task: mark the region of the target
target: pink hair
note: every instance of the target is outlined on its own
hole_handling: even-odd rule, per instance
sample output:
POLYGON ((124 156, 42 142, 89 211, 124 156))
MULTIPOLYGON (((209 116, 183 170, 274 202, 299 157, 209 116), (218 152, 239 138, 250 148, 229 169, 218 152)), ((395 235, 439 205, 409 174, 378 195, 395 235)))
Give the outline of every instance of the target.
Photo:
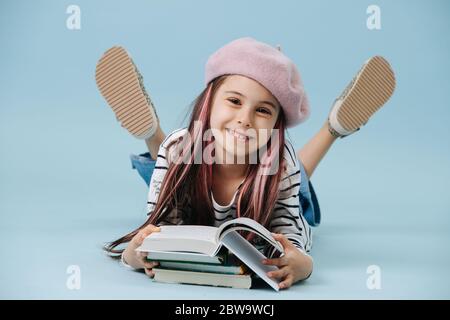
MULTIPOLYGON (((213 163, 203 161, 199 164, 194 163, 195 156, 213 142, 211 138, 203 142, 204 133, 210 128, 210 118, 212 102, 216 91, 228 76, 222 76, 213 80, 195 101, 188 128, 188 133, 193 139, 187 144, 184 139, 182 156, 187 155, 188 159, 179 164, 171 162, 164 178, 156 206, 145 223, 130 233, 106 245, 105 250, 111 253, 121 254, 123 250, 115 250, 114 248, 123 243, 128 242, 143 228, 150 224, 156 225, 168 217, 171 211, 190 206, 192 210, 187 217, 183 217, 183 221, 187 221, 191 224, 204 225, 212 225, 214 218, 214 210, 212 202, 211 193, 213 182, 213 163), (202 127, 194 126, 195 122, 200 123, 202 127)), ((279 185, 284 165, 283 157, 285 124, 284 115, 280 107, 280 113, 274 128, 279 130, 278 141, 272 141, 271 137, 267 144, 267 150, 262 155, 258 164, 248 164, 245 180, 238 193, 237 208, 237 216, 242 217, 249 217, 268 227, 279 191, 279 185), (265 169, 263 164, 268 164, 280 163, 279 169, 272 175, 263 174, 265 169)), ((253 239, 254 234, 246 233, 247 240, 253 239)), ((178 140, 172 142, 167 148, 178 142, 178 140)))

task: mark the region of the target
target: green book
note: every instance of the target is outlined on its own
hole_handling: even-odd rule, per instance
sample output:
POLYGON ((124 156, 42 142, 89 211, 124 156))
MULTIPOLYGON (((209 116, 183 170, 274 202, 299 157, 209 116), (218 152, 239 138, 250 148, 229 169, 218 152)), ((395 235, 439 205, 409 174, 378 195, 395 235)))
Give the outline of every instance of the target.
POLYGON ((222 248, 216 256, 210 256, 206 254, 191 252, 165 251, 148 251, 147 259, 153 261, 159 261, 182 262, 192 262, 218 265, 227 264, 228 255, 228 251, 226 248, 222 248))
POLYGON ((242 275, 248 273, 248 268, 238 259, 234 255, 223 252, 224 259, 222 264, 207 263, 195 261, 184 261, 164 260, 160 260, 149 258, 148 261, 159 261, 159 268, 165 269, 180 270, 189 271, 204 272, 226 274, 242 275))

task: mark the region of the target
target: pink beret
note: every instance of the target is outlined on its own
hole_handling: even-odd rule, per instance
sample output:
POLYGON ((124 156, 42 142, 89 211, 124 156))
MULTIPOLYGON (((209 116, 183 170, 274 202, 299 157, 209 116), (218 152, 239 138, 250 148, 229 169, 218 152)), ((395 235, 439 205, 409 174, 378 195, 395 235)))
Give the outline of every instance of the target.
POLYGON ((294 63, 279 50, 267 44, 255 40, 249 37, 245 37, 233 41, 224 46, 211 55, 208 60, 205 67, 205 84, 208 85, 210 81, 219 76, 227 74, 235 74, 245 76, 257 81, 273 94, 280 104, 283 109, 287 122, 287 127, 292 127, 306 120, 309 115, 309 104, 300 75, 294 63))

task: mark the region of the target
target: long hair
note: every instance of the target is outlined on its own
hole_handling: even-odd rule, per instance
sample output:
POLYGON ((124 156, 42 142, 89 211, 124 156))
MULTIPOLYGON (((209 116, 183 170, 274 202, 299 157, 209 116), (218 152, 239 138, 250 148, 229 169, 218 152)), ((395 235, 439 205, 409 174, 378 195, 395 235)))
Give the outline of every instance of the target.
MULTIPOLYGON (((183 140, 183 154, 189 158, 183 160, 183 163, 170 163, 162 183, 158 199, 153 212, 149 213, 149 217, 144 224, 126 235, 108 244, 104 248, 107 252, 119 255, 124 251, 115 249, 119 245, 129 242, 140 230, 150 224, 157 225, 164 220, 174 209, 186 221, 190 224, 201 225, 212 225, 214 221, 214 210, 212 202, 211 193, 213 182, 213 163, 209 161, 202 161, 195 163, 194 158, 212 143, 214 139, 203 139, 206 131, 210 129, 210 118, 212 102, 217 91, 220 86, 228 76, 224 75, 213 80, 194 101, 187 134, 193 138, 187 141, 181 137, 169 145, 167 149, 181 139, 183 140), (183 209, 190 207, 190 211, 186 213, 183 209)), ((247 217, 255 220, 264 226, 268 227, 279 192, 279 186, 283 169, 285 165, 283 154, 285 139, 285 119, 281 107, 274 129, 278 129, 277 141, 273 141, 272 136, 267 143, 267 147, 256 164, 248 164, 245 179, 239 189, 236 207, 238 217, 247 217), (279 169, 272 175, 265 174, 267 164, 279 163, 279 169)), ((246 238, 251 241, 254 237, 253 233, 244 233, 246 238)))

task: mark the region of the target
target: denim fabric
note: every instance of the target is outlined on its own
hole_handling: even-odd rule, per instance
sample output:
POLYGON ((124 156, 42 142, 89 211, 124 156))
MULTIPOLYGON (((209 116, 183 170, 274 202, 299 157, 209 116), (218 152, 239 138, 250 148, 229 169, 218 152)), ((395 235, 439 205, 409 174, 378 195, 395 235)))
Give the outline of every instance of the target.
POLYGON ((301 174, 301 183, 300 187, 299 196, 300 204, 302 208, 303 215, 307 221, 310 226, 317 226, 320 224, 321 216, 320 209, 317 197, 312 184, 307 175, 303 165, 301 161, 299 161, 301 174))
POLYGON ((144 179, 145 183, 149 186, 151 178, 156 162, 156 160, 151 159, 150 154, 149 152, 143 154, 137 155, 132 154, 130 156, 132 167, 132 168, 137 170, 142 179, 144 179))
MULTIPOLYGON (((320 224, 321 216, 318 200, 312 184, 309 180, 302 163, 300 160, 301 182, 299 196, 300 203, 303 215, 310 226, 317 226, 320 224)), ((132 168, 137 170, 139 174, 148 186, 149 185, 156 161, 151 159, 149 152, 138 155, 130 155, 132 166, 132 168)))

